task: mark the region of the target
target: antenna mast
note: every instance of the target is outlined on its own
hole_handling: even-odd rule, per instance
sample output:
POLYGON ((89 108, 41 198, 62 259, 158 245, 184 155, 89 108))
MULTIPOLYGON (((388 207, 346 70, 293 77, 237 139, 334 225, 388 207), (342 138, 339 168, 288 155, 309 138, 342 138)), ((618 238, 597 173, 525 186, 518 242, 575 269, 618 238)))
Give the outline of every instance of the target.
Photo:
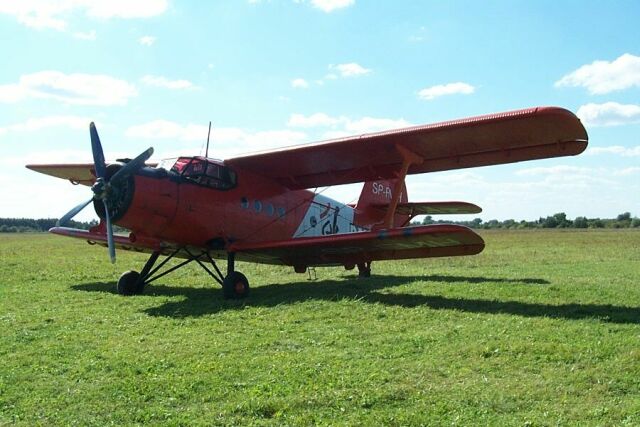
POLYGON ((211 121, 209 121, 209 126, 207 140, 205 156, 205 158, 208 158, 208 154, 209 144, 211 128, 211 121))

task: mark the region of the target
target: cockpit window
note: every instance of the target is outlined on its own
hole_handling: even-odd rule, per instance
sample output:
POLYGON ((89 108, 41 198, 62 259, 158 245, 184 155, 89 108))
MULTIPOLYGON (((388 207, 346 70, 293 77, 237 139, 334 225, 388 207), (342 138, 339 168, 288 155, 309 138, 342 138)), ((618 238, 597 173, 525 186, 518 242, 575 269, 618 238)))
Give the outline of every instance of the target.
POLYGON ((202 160, 198 159, 192 159, 190 163, 184 169, 182 173, 183 176, 186 177, 196 178, 200 176, 204 173, 206 166, 206 162, 202 160))
POLYGON ((236 186, 237 181, 235 172, 223 165, 201 158, 179 158, 170 170, 179 174, 188 181, 219 190, 228 190, 236 186))
POLYGON ((171 167, 171 171, 181 174, 186 166, 190 163, 191 159, 189 158, 178 158, 175 162, 173 166, 171 167))

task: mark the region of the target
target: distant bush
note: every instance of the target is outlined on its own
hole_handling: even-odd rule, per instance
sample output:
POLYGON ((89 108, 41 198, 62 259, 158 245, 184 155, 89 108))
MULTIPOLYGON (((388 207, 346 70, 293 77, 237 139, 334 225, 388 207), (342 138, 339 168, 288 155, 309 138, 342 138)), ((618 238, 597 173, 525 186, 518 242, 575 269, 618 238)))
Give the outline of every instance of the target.
MULTIPOLYGON (((0 232, 16 233, 21 232, 42 232, 47 231, 56 225, 57 219, 55 218, 38 219, 24 218, 0 218, 0 232)), ((87 222, 70 221, 67 226, 80 229, 88 229, 92 226, 97 224, 97 221, 87 222)))
POLYGON ((421 224, 425 225, 434 224, 456 224, 465 226, 476 229, 525 229, 548 228, 576 228, 580 229, 593 228, 640 228, 640 218, 634 217, 628 212, 619 215, 614 219, 589 218, 582 216, 576 217, 573 221, 567 218, 566 214, 562 212, 546 217, 541 217, 535 221, 520 220, 519 223, 512 219, 501 221, 495 219, 484 221, 480 218, 476 218, 470 221, 449 221, 445 219, 439 220, 434 220, 432 216, 426 216, 422 222, 414 222, 414 224, 421 224))

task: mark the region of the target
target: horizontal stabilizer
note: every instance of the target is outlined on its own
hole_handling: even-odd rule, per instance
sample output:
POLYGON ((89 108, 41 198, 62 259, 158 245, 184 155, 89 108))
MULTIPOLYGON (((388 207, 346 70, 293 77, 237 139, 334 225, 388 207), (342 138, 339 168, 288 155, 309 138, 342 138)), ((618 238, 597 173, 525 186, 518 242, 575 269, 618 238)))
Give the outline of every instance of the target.
MULTIPOLYGON (((399 203, 396 209, 396 213, 402 215, 408 215, 412 217, 419 215, 433 215, 456 214, 470 214, 483 212, 479 206, 471 203, 455 201, 447 201, 445 202, 426 202, 404 203, 399 203)), ((375 208, 386 209, 389 205, 387 204, 376 204, 375 208)))
POLYGON ((239 258, 251 261, 304 267, 328 265, 349 265, 377 260, 383 260, 471 255, 481 252, 484 247, 484 240, 469 228, 455 225, 431 225, 364 232, 341 234, 319 237, 298 238, 289 240, 255 243, 236 242, 228 249, 236 252, 239 258))

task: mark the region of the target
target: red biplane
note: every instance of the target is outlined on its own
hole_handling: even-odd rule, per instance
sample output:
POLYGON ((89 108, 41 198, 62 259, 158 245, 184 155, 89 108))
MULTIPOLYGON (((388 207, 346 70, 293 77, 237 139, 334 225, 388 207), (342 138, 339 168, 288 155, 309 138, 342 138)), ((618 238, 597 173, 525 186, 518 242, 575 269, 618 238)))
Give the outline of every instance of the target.
POLYGON ((109 247, 110 261, 115 262, 115 248, 150 253, 150 257, 140 272, 128 271, 120 277, 116 289, 123 295, 140 294, 147 284, 194 261, 222 285, 225 298, 241 298, 248 295, 249 283, 246 277, 235 269, 235 260, 292 266, 299 274, 314 266, 343 266, 347 269, 358 268, 360 276, 370 276, 372 261, 477 254, 484 249, 484 240, 469 228, 456 225, 410 226, 409 222, 415 215, 477 213, 482 210, 474 204, 459 202, 408 202, 405 184, 406 175, 580 154, 587 147, 588 139, 585 129, 573 113, 558 107, 541 107, 351 137, 239 156, 222 161, 200 156, 169 159, 156 164, 146 164, 153 151, 151 147, 134 159, 126 159, 107 164, 95 126, 91 122, 90 129, 93 163, 28 165, 29 169, 92 187, 92 198, 68 212, 50 232, 109 247), (345 205, 308 189, 357 182, 365 183, 357 205, 345 205), (102 221, 88 231, 64 227, 67 222, 91 202, 102 221), (128 235, 113 235, 112 223, 131 231, 128 235), (216 264, 216 259, 226 259, 226 275, 216 264), (173 258, 185 259, 171 268, 166 265, 173 258))

